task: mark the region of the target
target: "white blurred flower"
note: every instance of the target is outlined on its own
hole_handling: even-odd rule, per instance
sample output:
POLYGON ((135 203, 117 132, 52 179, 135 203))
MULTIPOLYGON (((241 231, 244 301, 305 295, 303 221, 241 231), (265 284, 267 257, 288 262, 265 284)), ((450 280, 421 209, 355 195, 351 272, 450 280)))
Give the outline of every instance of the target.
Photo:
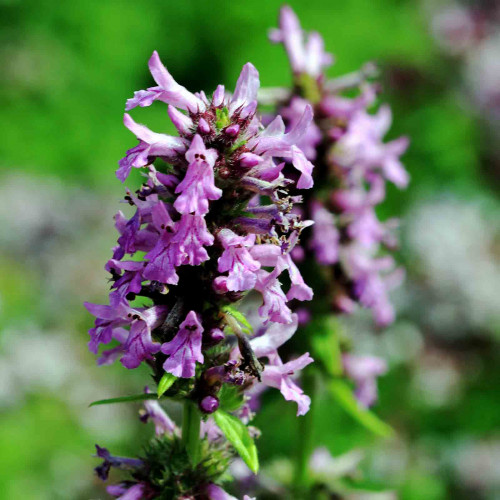
POLYGON ((500 232, 497 215, 499 211, 496 207, 489 208, 488 218, 479 203, 465 203, 457 200, 450 199, 419 205, 407 217, 407 238, 410 254, 415 257, 413 263, 422 279, 419 283, 414 282, 412 291, 419 310, 426 311, 422 321, 431 325, 437 333, 452 335, 461 335, 472 329, 490 330, 500 323, 500 295, 497 290, 500 279, 500 264, 495 248, 500 232))

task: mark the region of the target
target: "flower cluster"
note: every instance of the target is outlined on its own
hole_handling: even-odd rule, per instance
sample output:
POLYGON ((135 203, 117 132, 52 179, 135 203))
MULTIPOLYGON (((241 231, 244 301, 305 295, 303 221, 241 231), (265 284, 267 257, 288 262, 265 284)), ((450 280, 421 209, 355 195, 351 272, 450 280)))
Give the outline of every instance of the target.
MULTIPOLYGON (((124 200, 135 209, 130 219, 119 211, 114 220, 120 236, 106 267, 112 278, 108 305, 86 304, 87 309, 97 318, 90 332, 89 349, 97 355, 100 345, 115 341, 115 346, 100 353, 99 364, 108 364, 119 358, 124 367, 134 369, 144 362, 152 366, 157 383, 168 373, 175 381, 168 393, 197 403, 202 414, 217 412, 220 392, 227 384, 241 393, 259 382, 279 389, 287 400, 297 401, 299 416, 309 409, 309 399, 293 381, 293 374, 312 361, 307 353, 295 360, 284 363, 276 350, 296 331, 297 319, 288 305, 291 300, 311 300, 312 293, 291 258, 303 228, 311 223, 302 221, 294 209, 302 196, 289 194, 293 183, 282 172, 285 167, 297 169, 297 189, 312 187, 312 165, 298 145, 306 134, 313 117, 311 106, 304 106, 300 117, 287 133, 280 115, 264 128, 256 114, 259 79, 257 70, 249 63, 244 66, 232 96, 220 84, 210 98, 203 92, 193 94, 175 81, 154 52, 148 64, 157 86, 136 92, 127 102, 126 109, 149 106, 156 100, 168 104, 168 115, 179 133, 176 137, 153 132, 125 113, 124 124, 140 141, 119 163, 117 177, 124 183, 133 169, 141 169, 146 180, 136 192, 128 190, 124 200), (262 327, 253 339, 247 338, 246 318, 237 312, 236 304, 251 291, 263 300, 259 308, 262 327), (285 293, 279 280, 284 277, 289 286, 285 293)), ((173 422, 163 416, 158 406, 149 403, 142 418, 154 420, 158 435, 167 431, 175 436, 173 422)), ((142 480, 126 484, 131 499, 131 490, 156 489, 142 480)), ((244 404, 237 415, 251 414, 244 404)), ((114 487, 119 494, 124 487, 114 487)))
POLYGON ((381 326, 389 324, 394 320, 394 312, 387 293, 402 279, 401 270, 396 269, 394 259, 383 251, 395 247, 396 241, 391 231, 396 223, 393 219, 383 223, 376 216, 376 207, 384 200, 386 181, 404 189, 410 178, 398 158, 407 149, 408 140, 403 137, 384 144, 383 137, 391 124, 391 111, 384 105, 374 114, 367 112, 376 99, 375 87, 367 82, 367 75, 373 70, 369 64, 361 73, 327 81, 324 71, 332 62, 332 57, 324 51, 323 40, 318 33, 312 32, 306 37, 294 12, 288 7, 283 7, 280 16, 280 27, 270 32, 271 41, 284 44, 294 75, 294 91, 280 104, 279 111, 292 129, 307 106, 314 106, 314 122, 298 144, 308 159, 315 162, 314 179, 317 187, 312 197, 308 195, 303 212, 314 221, 311 236, 302 249, 296 248, 294 257, 301 262, 306 252, 311 252, 325 273, 332 305, 335 310, 350 313, 359 304, 372 310, 376 323, 381 326), (359 94, 355 98, 343 96, 343 90, 359 88, 359 94))

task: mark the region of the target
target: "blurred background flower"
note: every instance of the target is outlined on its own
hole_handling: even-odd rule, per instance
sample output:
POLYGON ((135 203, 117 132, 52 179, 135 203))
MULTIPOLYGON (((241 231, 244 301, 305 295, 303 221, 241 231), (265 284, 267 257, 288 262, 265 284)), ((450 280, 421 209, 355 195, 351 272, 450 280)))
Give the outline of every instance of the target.
MULTIPOLYGON (((129 142, 128 133, 121 124, 124 103, 133 90, 150 84, 144 62, 156 48, 183 85, 191 89, 212 88, 220 81, 234 84, 240 66, 251 60, 260 71, 263 86, 274 87, 290 83, 287 61, 280 48, 267 44, 267 29, 276 24, 279 1, 225 2, 91 2, 83 0, 46 4, 31 0, 0 0, 0 50, 3 136, 0 145, 0 387, 0 498, 53 499, 105 498, 102 487, 92 474, 94 440, 103 440, 120 455, 126 455, 151 437, 155 429, 138 421, 139 404, 87 408, 91 400, 141 391, 148 370, 125 371, 119 364, 101 371, 86 347, 91 320, 82 306, 83 300, 102 301, 105 297, 103 264, 115 242, 112 217, 122 193, 113 173, 129 142)), ((290 1, 306 29, 320 30, 337 63, 329 70, 332 77, 355 70, 369 59, 380 64, 384 100, 391 104, 394 118, 389 140, 404 134, 412 138, 404 160, 412 180, 406 193, 391 188, 379 217, 401 216, 402 245, 398 259, 407 269, 406 283, 394 293, 398 321, 385 331, 374 331, 369 315, 360 313, 341 322, 358 355, 377 355, 387 363, 389 373, 379 378, 379 400, 374 410, 396 429, 396 436, 386 441, 375 437, 325 397, 316 404, 314 444, 319 447, 311 464, 311 475, 326 477, 324 495, 332 482, 346 489, 355 482, 365 490, 347 498, 460 499, 494 499, 500 485, 498 423, 500 419, 498 337, 500 333, 500 238, 498 188, 500 157, 498 147, 500 59, 499 14, 497 2, 418 2, 411 0, 352 0, 335 4, 328 0, 290 1)), ((295 410, 269 391, 256 423, 264 432, 259 444, 264 468, 262 484, 268 493, 258 498, 280 498, 279 478, 286 482, 291 470, 288 459, 294 452, 295 410)), ((167 132, 162 107, 148 109, 148 126, 167 132)), ((168 414, 179 421, 174 407, 168 414)), ((237 475, 245 483, 244 471, 237 475)))

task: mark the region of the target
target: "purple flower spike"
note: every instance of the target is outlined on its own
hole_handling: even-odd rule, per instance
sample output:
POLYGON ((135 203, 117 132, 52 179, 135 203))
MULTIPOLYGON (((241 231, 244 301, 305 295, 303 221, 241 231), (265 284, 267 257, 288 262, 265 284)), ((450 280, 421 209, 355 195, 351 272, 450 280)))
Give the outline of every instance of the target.
MULTIPOLYGON (((385 250, 393 251, 397 239, 390 233, 391 222, 383 223, 376 216, 376 206, 385 199, 385 185, 388 180, 400 188, 405 188, 410 179, 399 159, 408 146, 408 140, 403 137, 384 144, 383 139, 391 123, 390 107, 382 105, 376 113, 369 112, 377 97, 377 87, 366 80, 374 74, 373 65, 366 65, 358 72, 329 81, 323 71, 333 60, 324 50, 324 44, 320 34, 313 32, 308 35, 302 30, 297 17, 289 6, 281 8, 278 30, 271 31, 271 41, 283 44, 289 58, 294 78, 294 89, 284 105, 275 110, 284 118, 284 122, 278 117, 269 124, 258 144, 250 143, 254 153, 265 152, 275 154, 280 151, 283 158, 301 173, 296 186, 305 190, 317 183, 321 186, 335 185, 329 194, 327 189, 318 190, 304 209, 302 216, 315 222, 307 248, 313 251, 319 264, 328 268, 323 272, 334 280, 329 299, 333 312, 352 313, 358 304, 370 309, 377 324, 383 326, 394 321, 394 311, 389 301, 388 292, 400 272, 396 270, 394 261, 382 263, 377 257, 385 250), (317 112, 311 126, 304 128, 312 115, 311 104, 317 112), (296 143, 288 150, 285 144, 290 137, 296 143), (355 97, 347 97, 343 94, 348 91, 358 92, 355 97), (314 170, 308 160, 318 161, 314 170)), ((306 295, 297 276, 297 285, 287 296, 299 298, 306 295)), ((296 247, 291 253, 297 262, 306 258, 305 248, 296 247)))
POLYGON ((196 362, 203 363, 204 357, 201 351, 202 334, 203 328, 199 320, 197 315, 194 311, 190 311, 180 326, 178 332, 172 341, 163 344, 161 347, 162 352, 169 355, 163 366, 164 370, 178 377, 189 378, 195 376, 195 368, 196 362))
MULTIPOLYGON (((293 369, 300 368, 300 360, 283 365, 276 350, 296 332, 297 320, 287 303, 292 300, 309 300, 313 294, 290 257, 302 231, 311 221, 302 221, 296 206, 303 198, 294 190, 312 186, 313 167, 297 144, 305 137, 313 118, 312 106, 305 104, 288 130, 279 116, 265 128, 256 113, 259 75, 252 63, 244 64, 233 95, 220 84, 211 95, 201 91, 192 93, 175 81, 154 51, 148 65, 158 86, 137 92, 127 102, 127 109, 149 106, 155 101, 166 103, 170 119, 179 134, 175 137, 156 133, 125 115, 124 122, 140 141, 119 163, 117 177, 124 182, 133 168, 143 168, 141 185, 134 191, 126 189, 125 201, 134 209, 129 219, 121 211, 114 217, 119 239, 105 268, 110 274, 109 306, 86 304, 89 311, 97 317, 90 332, 89 350, 99 355, 99 364, 109 364, 118 358, 125 367, 132 369, 147 362, 160 389, 185 402, 197 400, 201 412, 208 415, 219 409, 221 391, 235 386, 237 394, 245 398, 245 392, 254 385, 260 390, 261 373, 265 370, 252 354, 252 342, 256 354, 267 358, 271 367, 266 373, 269 385, 279 386, 286 398, 298 401, 301 413, 306 411, 307 398, 291 379, 293 369), (268 332, 258 331, 257 338, 245 341, 234 321, 246 324, 245 318, 238 314, 238 304, 253 290, 260 292, 264 301, 258 311, 268 332), (286 270, 292 283, 286 295, 278 278, 286 270), (238 337, 238 346, 223 334, 229 327, 238 337), (285 177, 292 165, 300 172, 292 180, 285 177), (99 354, 100 344, 118 343, 99 354)), ((140 419, 154 422, 157 438, 145 452, 144 463, 119 484, 108 488, 111 495, 125 499, 150 499, 166 495, 233 499, 212 482, 219 476, 200 465, 190 484, 176 481, 173 477, 187 477, 184 470, 174 471, 176 461, 164 460, 165 452, 177 453, 176 441, 179 431, 157 401, 146 399, 140 419), (170 478, 164 488, 156 478, 149 477, 155 470, 170 478)), ((207 438, 207 446, 223 444, 225 437, 211 416, 201 422, 200 435, 207 438)), ((245 401, 240 410, 231 413, 246 426, 254 416, 249 405, 245 401)), ((204 444, 199 459, 204 460, 206 449, 204 444)), ((107 457, 105 467, 109 469, 112 459, 107 457)), ((191 439, 187 451, 195 451, 191 439)))

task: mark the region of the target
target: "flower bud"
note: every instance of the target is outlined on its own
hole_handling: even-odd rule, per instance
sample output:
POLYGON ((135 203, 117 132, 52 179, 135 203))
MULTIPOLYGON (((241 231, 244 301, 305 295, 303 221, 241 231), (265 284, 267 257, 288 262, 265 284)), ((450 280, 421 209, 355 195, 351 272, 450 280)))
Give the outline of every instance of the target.
POLYGON ((225 130, 226 135, 227 135, 231 137, 235 137, 238 135, 240 128, 241 127, 237 124, 235 124, 228 126, 225 130))
POLYGON ((250 168, 255 166, 262 162, 262 158, 259 156, 255 154, 251 153, 243 153, 240 158, 239 161, 240 166, 247 168, 250 168))
POLYGON ((207 134, 210 133, 210 127, 206 120, 204 118, 200 118, 198 125, 198 131, 203 134, 207 134))
POLYGON ((215 328, 211 330, 209 334, 211 342, 214 344, 221 342, 225 337, 224 333, 219 328, 215 328))
POLYGON ((211 396, 206 396, 206 397, 202 399, 199 405, 201 411, 205 413, 210 414, 214 412, 218 409, 219 405, 219 400, 217 397, 211 396))

